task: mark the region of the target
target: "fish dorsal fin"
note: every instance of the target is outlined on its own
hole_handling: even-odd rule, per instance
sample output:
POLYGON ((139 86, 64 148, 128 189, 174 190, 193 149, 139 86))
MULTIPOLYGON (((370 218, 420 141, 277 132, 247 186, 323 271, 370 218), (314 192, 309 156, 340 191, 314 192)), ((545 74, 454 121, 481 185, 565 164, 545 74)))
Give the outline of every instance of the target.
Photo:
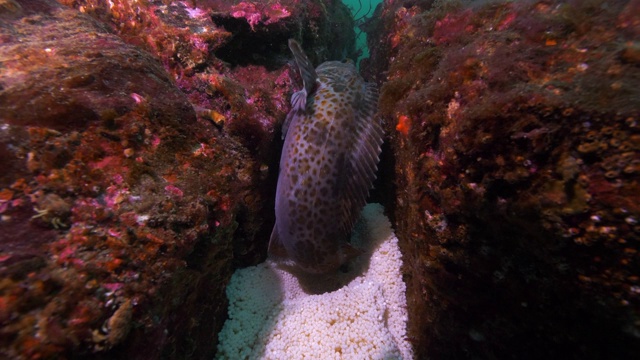
POLYGON ((277 259, 284 259, 288 258, 288 254, 286 249, 282 243, 279 236, 277 225, 274 225, 270 239, 268 250, 269 255, 277 259))
POLYGON ((315 86, 318 77, 314 67, 302 49, 300 45, 297 41, 293 39, 289 39, 288 43, 289 47, 293 54, 301 76, 303 81, 305 94, 304 92, 305 102, 307 96, 312 92, 315 86))
POLYGON ((299 43, 293 39, 289 39, 289 47, 293 54, 301 76, 303 81, 303 89, 296 92, 292 95, 291 102, 292 107, 286 118, 282 128, 282 139, 284 139, 295 118, 303 116, 306 108, 307 98, 315 88, 318 76, 312 64, 302 49, 299 43))
POLYGON ((377 166, 383 141, 384 133, 380 120, 376 115, 378 92, 375 84, 367 83, 365 87, 364 99, 357 104, 357 109, 354 120, 356 133, 355 140, 345 160, 346 174, 345 184, 343 191, 341 209, 343 213, 341 226, 341 230, 349 234, 362 209, 366 203, 369 192, 376 177, 377 166))

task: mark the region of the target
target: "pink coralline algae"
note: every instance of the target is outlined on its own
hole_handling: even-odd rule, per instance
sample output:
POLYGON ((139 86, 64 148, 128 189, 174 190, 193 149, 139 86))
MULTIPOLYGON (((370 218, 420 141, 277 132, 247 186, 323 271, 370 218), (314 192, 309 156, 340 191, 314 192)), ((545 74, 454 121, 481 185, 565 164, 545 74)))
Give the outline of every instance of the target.
POLYGON ((178 188, 178 187, 172 185, 168 185, 164 188, 167 193, 178 198, 182 198, 183 196, 183 191, 178 188))
POLYGON ((278 3, 272 4, 267 4, 259 3, 259 6, 252 2, 248 3, 244 1, 231 7, 231 15, 236 18, 245 18, 253 30, 257 24, 262 23, 266 25, 274 23, 291 15, 291 13, 284 7, 278 3))
POLYGON ((460 37, 475 32, 475 25, 471 22, 473 13, 471 10, 467 10, 457 13, 448 14, 441 20, 436 21, 433 33, 433 38, 438 46, 439 45, 446 44, 456 40, 460 37))

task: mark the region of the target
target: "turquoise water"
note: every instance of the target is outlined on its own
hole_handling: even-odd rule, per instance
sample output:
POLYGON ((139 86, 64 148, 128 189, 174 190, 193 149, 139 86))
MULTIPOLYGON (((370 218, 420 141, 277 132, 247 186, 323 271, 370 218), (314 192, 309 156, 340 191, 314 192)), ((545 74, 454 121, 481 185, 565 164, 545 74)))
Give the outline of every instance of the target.
POLYGON ((356 24, 355 31, 357 35, 356 42, 356 49, 362 49, 362 54, 359 59, 369 57, 369 51, 366 40, 366 34, 360 30, 357 26, 365 17, 367 18, 372 16, 377 5, 383 1, 381 0, 343 0, 343 3, 349 7, 353 15, 354 19, 356 19, 356 24))

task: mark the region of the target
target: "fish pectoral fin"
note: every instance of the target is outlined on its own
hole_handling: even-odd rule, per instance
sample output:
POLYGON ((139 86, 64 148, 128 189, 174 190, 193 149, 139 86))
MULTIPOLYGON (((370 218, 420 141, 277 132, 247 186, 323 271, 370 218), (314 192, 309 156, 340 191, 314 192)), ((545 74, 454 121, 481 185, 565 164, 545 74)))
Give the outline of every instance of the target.
POLYGON ((306 107, 307 95, 307 91, 304 89, 296 92, 292 95, 291 102, 292 107, 285 120, 282 126, 282 139, 285 139, 287 133, 294 119, 300 117, 304 112, 306 107))
POLYGON ((344 163, 345 169, 340 189, 342 190, 340 207, 341 213, 341 228, 343 232, 349 233, 359 216, 362 209, 366 203, 369 192, 376 177, 377 166, 385 132, 382 127, 380 118, 376 117, 378 92, 374 84, 366 84, 365 91, 362 101, 358 104, 355 119, 355 125, 354 140, 351 144, 344 163))
POLYGON ((288 258, 288 254, 286 249, 283 245, 280 239, 278 234, 277 225, 274 225, 270 239, 268 250, 269 255, 278 258, 288 258))
POLYGON ((359 256, 364 253, 364 251, 360 249, 354 247, 350 244, 348 243, 344 243, 343 245, 342 243, 340 250, 341 264, 348 262, 354 258, 359 256))
POLYGON ((293 118, 297 117, 297 111, 294 109, 292 109, 287 116, 282 126, 282 140, 284 140, 293 119, 293 118))
POLYGON ((292 110, 297 110, 304 111, 306 107, 306 103, 308 95, 306 89, 303 89, 298 91, 293 94, 291 100, 292 110))

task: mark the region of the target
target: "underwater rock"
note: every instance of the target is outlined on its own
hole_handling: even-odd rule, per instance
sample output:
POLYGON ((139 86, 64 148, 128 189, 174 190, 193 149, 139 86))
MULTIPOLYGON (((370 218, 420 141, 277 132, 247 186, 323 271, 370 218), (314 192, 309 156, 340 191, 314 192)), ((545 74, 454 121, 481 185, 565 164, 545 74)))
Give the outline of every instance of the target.
POLYGON ((395 166, 396 199, 386 206, 395 205, 396 232, 403 250, 409 312, 409 332, 418 358, 538 359, 543 358, 633 358, 640 350, 640 226, 640 184, 638 175, 640 128, 640 69, 637 65, 637 36, 640 22, 637 1, 559 1, 475 2, 471 5, 453 1, 386 1, 377 23, 370 25, 369 46, 373 53, 367 71, 382 82, 380 106, 395 157, 385 166, 395 166))
POLYGON ((257 218, 263 202, 253 191, 258 167, 246 147, 208 122, 198 120, 191 103, 159 61, 145 51, 124 42, 101 23, 76 10, 51 1, 17 1, 18 7, 0 10, 0 149, 3 167, 0 182, 0 357, 10 359, 120 358, 135 359, 181 358, 187 353, 194 358, 212 358, 217 345, 211 335, 223 325, 227 304, 224 289, 232 273, 235 249, 233 238, 239 234, 252 240, 262 221, 257 218))
MULTIPOLYGON (((238 235, 234 242, 235 262, 245 266, 263 261, 266 244, 254 241, 253 234, 257 231, 269 233, 273 218, 273 196, 277 174, 281 122, 290 110, 289 100, 294 88, 294 81, 298 75, 287 46, 287 39, 292 38, 302 39, 305 49, 310 49, 312 60, 317 63, 333 59, 340 59, 355 53, 353 23, 347 7, 339 1, 321 2, 306 0, 273 0, 257 2, 232 0, 164 1, 160 0, 144 1, 60 0, 62 2, 95 19, 126 42, 146 50, 157 58, 194 107, 199 121, 218 127, 225 136, 231 136, 247 149, 255 163, 252 173, 257 179, 255 195, 250 201, 258 201, 263 204, 261 216, 267 220, 249 224, 247 234, 238 235)), ((244 220, 245 209, 241 208, 240 215, 244 220)))
POLYGON ((182 1, 74 0, 61 0, 61 2, 91 16, 116 33, 126 42, 143 48, 158 58, 198 111, 199 116, 208 121, 214 121, 227 132, 236 137, 265 165, 271 161, 274 135, 279 129, 279 123, 288 111, 295 68, 289 65, 290 57, 287 45, 288 38, 303 39, 305 48, 313 49, 311 58, 316 64, 331 59, 340 59, 355 54, 353 23, 348 10, 340 1, 322 2, 307 0, 274 0, 264 1, 214 0, 182 1))
POLYGON ((222 326, 228 310, 224 290, 234 267, 255 264, 266 257, 267 240, 272 224, 273 194, 277 172, 279 128, 288 111, 295 73, 286 44, 287 38, 301 38, 315 61, 338 59, 353 53, 353 24, 347 8, 339 1, 325 2, 284 0, 259 3, 221 0, 189 1, 60 0, 61 4, 42 0, 10 0, 0 5, 0 154, 3 166, 0 178, 0 358, 85 358, 100 359, 213 358, 217 344, 213 336, 222 326))

